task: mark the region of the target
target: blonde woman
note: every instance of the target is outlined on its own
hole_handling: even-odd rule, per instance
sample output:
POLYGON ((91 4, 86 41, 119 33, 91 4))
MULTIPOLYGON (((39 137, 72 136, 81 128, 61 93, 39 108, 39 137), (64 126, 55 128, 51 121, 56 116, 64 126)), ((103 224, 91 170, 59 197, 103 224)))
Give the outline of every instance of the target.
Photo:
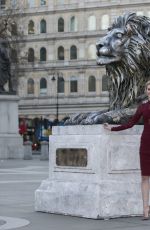
POLYGON ((143 220, 147 220, 150 219, 150 215, 149 196, 150 184, 149 180, 150 176, 150 81, 148 81, 145 86, 145 91, 148 97, 148 101, 147 102, 142 104, 138 107, 136 112, 132 118, 130 119, 128 123, 114 127, 112 127, 107 123, 104 124, 104 128, 110 131, 119 131, 124 130, 130 128, 136 124, 139 120, 142 116, 143 117, 144 123, 144 129, 141 137, 140 150, 140 157, 141 177, 141 187, 143 203, 143 220))

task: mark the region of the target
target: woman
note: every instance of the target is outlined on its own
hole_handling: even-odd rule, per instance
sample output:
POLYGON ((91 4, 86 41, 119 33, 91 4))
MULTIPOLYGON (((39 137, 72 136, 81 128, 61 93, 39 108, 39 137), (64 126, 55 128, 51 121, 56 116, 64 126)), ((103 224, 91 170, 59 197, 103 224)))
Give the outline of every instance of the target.
POLYGON ((149 185, 150 169, 150 81, 148 81, 145 86, 145 91, 148 97, 148 101, 147 102, 140 105, 137 110, 133 117, 131 118, 127 124, 124 124, 116 127, 112 127, 107 123, 104 124, 104 128, 111 131, 117 131, 124 130, 130 128, 138 122, 141 117, 143 117, 144 121, 144 129, 141 137, 140 150, 140 157, 141 177, 141 187, 143 203, 143 220, 148 220, 150 217, 149 195, 150 183, 149 185))

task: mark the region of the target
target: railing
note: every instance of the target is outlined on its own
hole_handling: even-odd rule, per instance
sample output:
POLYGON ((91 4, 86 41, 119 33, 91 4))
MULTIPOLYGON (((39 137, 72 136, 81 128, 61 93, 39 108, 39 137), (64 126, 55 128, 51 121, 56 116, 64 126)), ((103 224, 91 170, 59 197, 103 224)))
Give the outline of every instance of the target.
POLYGON ((76 60, 72 61, 68 60, 63 60, 65 61, 52 61, 40 62, 38 61, 31 63, 26 62, 24 63, 19 64, 18 68, 19 67, 20 69, 29 68, 27 69, 34 68, 43 68, 45 69, 46 67, 48 71, 49 69, 50 68, 54 68, 55 70, 55 68, 59 69, 60 67, 60 69, 68 67, 75 67, 79 66, 77 67, 84 66, 97 66, 96 61, 97 60, 76 60))
POLYGON ((22 40, 28 41, 29 40, 34 40, 34 39, 38 40, 43 39, 41 40, 54 39, 58 39, 58 40, 71 38, 76 37, 83 37, 87 36, 91 37, 104 35, 106 31, 104 30, 96 30, 92 31, 85 31, 69 32, 60 32, 52 33, 54 32, 49 33, 39 34, 32 34, 24 35, 22 38, 22 40))

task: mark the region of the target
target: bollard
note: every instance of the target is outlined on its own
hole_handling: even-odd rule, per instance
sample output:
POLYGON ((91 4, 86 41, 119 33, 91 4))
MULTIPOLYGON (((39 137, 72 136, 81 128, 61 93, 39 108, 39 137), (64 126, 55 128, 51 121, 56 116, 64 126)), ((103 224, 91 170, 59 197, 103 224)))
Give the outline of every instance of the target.
POLYGON ((31 160, 32 158, 32 142, 31 141, 27 141, 25 142, 24 143, 24 160, 31 160))
POLYGON ((49 160, 49 143, 46 141, 42 141, 41 144, 41 155, 40 160, 49 160))

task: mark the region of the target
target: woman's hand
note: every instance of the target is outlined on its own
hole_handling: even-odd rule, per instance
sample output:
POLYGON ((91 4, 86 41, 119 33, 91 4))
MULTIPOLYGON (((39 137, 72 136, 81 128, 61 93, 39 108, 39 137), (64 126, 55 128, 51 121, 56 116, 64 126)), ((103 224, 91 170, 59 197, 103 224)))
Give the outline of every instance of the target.
POLYGON ((111 131, 111 127, 108 123, 104 123, 103 125, 104 129, 111 131))

